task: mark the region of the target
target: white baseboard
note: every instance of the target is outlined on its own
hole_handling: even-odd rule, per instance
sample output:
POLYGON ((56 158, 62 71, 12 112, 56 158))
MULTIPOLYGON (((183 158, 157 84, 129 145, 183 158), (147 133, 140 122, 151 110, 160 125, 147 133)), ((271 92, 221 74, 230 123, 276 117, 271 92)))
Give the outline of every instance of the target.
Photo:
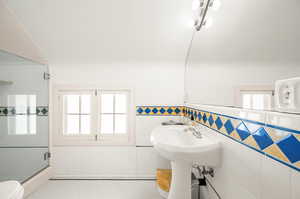
POLYGON ((24 194, 24 198, 25 198, 32 193, 39 187, 48 181, 52 176, 52 168, 50 167, 48 167, 24 183, 23 186, 25 190, 24 194))

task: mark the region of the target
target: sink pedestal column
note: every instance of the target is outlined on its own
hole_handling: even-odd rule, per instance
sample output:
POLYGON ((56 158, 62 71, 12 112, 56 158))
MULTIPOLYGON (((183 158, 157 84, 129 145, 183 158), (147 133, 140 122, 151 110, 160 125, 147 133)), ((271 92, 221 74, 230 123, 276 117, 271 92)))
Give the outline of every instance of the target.
POLYGON ((172 177, 171 186, 169 194, 168 199, 191 199, 191 176, 192 166, 190 163, 177 161, 176 162, 172 161, 171 163, 172 169, 172 177))

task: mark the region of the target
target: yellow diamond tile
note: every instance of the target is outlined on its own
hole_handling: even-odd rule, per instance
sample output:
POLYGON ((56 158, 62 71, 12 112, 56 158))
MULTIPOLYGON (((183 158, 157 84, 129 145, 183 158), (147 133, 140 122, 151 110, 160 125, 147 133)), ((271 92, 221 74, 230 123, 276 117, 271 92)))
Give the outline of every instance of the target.
POLYGON ((215 123, 210 127, 216 130, 218 130, 216 124, 215 123))
POLYGON ((236 119, 231 119, 232 125, 233 123, 234 128, 236 128, 240 125, 241 121, 236 119))
POLYGON ((218 130, 222 133, 227 135, 227 133, 225 127, 224 126, 220 128, 222 129, 218 130))
POLYGON ((276 142, 289 135, 291 134, 288 132, 283 131, 272 128, 266 127, 265 129, 270 137, 271 137, 274 142, 276 142))
POLYGON ((237 140, 241 141, 241 139, 237 132, 235 130, 229 135, 232 137, 237 140))
POLYGON ((216 114, 212 114, 213 119, 215 122, 218 116, 216 114))
POLYGON ((228 119, 229 118, 223 117, 225 116, 220 116, 220 118, 223 124, 224 125, 228 119))
POLYGON ((300 168, 300 161, 299 161, 295 163, 293 164, 298 168, 300 168))
POLYGON ((259 150, 260 150, 260 149, 256 142, 252 136, 249 136, 248 138, 243 141, 243 143, 244 143, 253 147, 259 150))
POLYGON ((291 163, 290 162, 287 157, 283 154, 279 147, 275 144, 274 144, 270 146, 263 151, 266 152, 266 153, 275 157, 285 162, 291 163))

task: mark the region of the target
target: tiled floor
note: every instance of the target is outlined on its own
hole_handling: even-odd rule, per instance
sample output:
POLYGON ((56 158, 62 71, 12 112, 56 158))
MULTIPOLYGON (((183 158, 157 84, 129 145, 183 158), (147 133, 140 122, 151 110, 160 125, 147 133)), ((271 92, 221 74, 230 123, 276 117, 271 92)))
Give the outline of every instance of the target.
POLYGON ((162 199, 156 190, 156 186, 154 181, 114 181, 102 180, 80 180, 82 181, 74 180, 61 180, 57 181, 48 181, 48 183, 44 185, 37 191, 32 194, 25 199, 162 199))

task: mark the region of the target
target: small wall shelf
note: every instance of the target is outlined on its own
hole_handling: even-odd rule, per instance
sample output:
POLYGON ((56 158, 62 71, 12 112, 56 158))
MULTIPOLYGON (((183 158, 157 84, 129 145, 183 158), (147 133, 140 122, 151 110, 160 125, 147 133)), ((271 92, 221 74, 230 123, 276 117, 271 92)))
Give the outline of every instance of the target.
POLYGON ((11 85, 14 83, 11 81, 0 80, 0 86, 7 85, 11 85))

